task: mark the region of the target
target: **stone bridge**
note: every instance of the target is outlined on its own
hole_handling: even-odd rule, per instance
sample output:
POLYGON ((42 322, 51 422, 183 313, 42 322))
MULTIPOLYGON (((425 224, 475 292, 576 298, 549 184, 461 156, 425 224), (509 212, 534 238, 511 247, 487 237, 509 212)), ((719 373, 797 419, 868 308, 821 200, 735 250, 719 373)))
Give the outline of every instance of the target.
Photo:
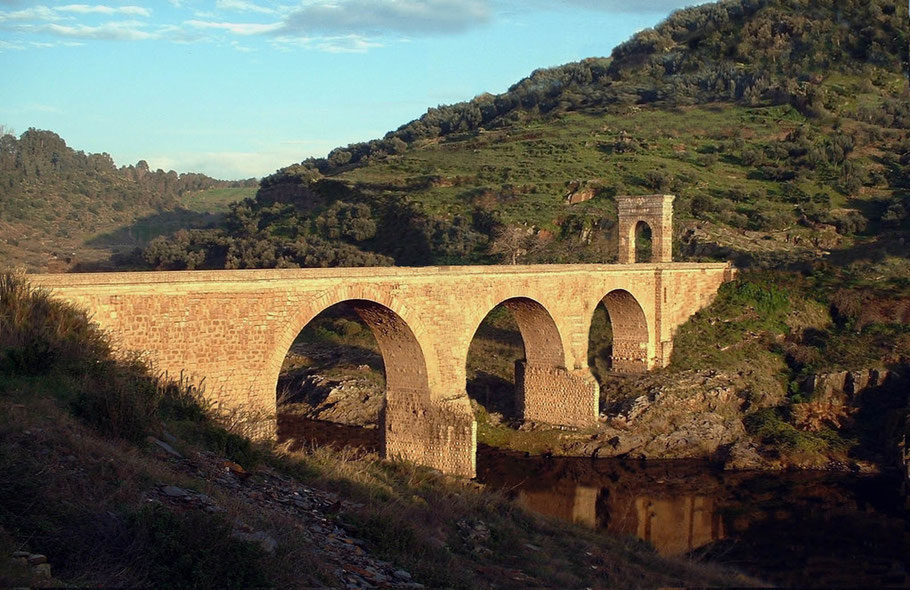
MULTIPOLYGON (((525 360, 516 367, 518 406, 525 419, 581 427, 595 424, 598 414, 598 387, 588 367, 589 329, 596 305, 603 301, 610 317, 613 333, 613 371, 638 372, 668 364, 675 329, 712 300, 719 286, 733 277, 734 269, 727 264, 669 263, 669 239, 662 247, 659 232, 654 237, 655 262, 638 264, 356 268, 109 273, 30 276, 33 283, 87 309, 100 326, 109 331, 119 349, 145 352, 158 370, 204 379, 205 395, 224 409, 263 410, 274 417, 278 376, 284 358, 300 331, 321 312, 337 303, 347 302, 371 329, 382 352, 386 378, 386 404, 383 414, 384 456, 400 457, 450 473, 471 477, 475 475, 476 425, 465 389, 467 351, 480 322, 500 303, 512 312, 524 340, 525 360)), ((634 261, 634 227, 624 223, 622 208, 620 228, 631 227, 620 247, 632 250, 619 258, 634 261)), ((652 227, 670 229, 646 217, 652 227)))

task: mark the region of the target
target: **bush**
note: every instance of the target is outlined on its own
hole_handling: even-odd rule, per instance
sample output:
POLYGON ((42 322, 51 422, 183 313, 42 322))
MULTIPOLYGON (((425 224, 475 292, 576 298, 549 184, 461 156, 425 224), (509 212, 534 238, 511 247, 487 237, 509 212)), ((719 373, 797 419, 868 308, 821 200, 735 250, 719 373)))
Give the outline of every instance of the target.
POLYGON ((137 557, 148 569, 147 575, 153 587, 188 588, 255 588, 269 585, 260 565, 262 551, 253 544, 231 538, 231 527, 224 518, 195 511, 188 511, 178 515, 159 505, 145 507, 132 517, 131 527, 140 553, 137 557))
POLYGON ((0 278, 0 371, 16 374, 33 375, 51 371, 79 370, 109 356, 111 348, 103 333, 91 324, 85 314, 69 304, 52 299, 48 291, 33 288, 23 277, 9 273, 1 273, 0 278))
POLYGON ((763 443, 801 452, 816 453, 834 450, 844 450, 848 443, 841 438, 832 430, 825 428, 816 433, 805 432, 796 428, 784 420, 780 408, 764 408, 745 417, 743 423, 750 434, 761 439, 763 443))
POLYGON ((198 394, 189 384, 164 382, 151 374, 147 365, 137 357, 115 358, 108 338, 84 313, 68 303, 53 299, 47 291, 34 288, 21 276, 4 273, 0 275, 0 375, 52 375, 62 384, 54 392, 69 408, 73 414, 102 434, 134 441, 142 440, 155 420, 160 407, 177 420, 189 417, 201 421, 207 414, 198 394))

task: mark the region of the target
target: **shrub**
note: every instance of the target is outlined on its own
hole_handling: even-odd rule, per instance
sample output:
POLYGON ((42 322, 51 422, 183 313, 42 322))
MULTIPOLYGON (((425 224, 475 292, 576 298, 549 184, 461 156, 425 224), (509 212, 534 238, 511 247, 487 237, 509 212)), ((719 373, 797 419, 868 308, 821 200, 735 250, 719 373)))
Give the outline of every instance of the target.
POLYGON ((91 324, 85 314, 69 304, 53 299, 47 291, 33 288, 22 276, 3 272, 0 276, 0 371, 16 374, 33 375, 49 371, 74 370, 91 365, 110 354, 111 348, 103 333, 91 324))
POLYGON ((796 451, 814 453, 830 450, 844 450, 848 443, 828 428, 821 429, 818 433, 810 433, 799 430, 784 420, 780 408, 764 408, 745 417, 743 423, 750 434, 761 439, 764 443, 796 451))
POLYGON ((148 570, 147 576, 153 587, 190 588, 255 588, 269 585, 261 566, 262 551, 253 544, 231 538, 231 528, 224 518, 195 511, 188 511, 178 515, 159 505, 143 507, 131 520, 131 528, 137 540, 138 558, 148 570))
POLYGON ((52 298, 47 291, 33 288, 22 276, 4 273, 0 277, 0 373, 27 375, 50 374, 59 376, 68 387, 58 395, 67 399, 73 413, 102 434, 139 441, 152 423, 159 397, 157 380, 151 377, 145 364, 136 358, 114 359, 108 337, 89 321, 88 317, 72 305, 52 298))

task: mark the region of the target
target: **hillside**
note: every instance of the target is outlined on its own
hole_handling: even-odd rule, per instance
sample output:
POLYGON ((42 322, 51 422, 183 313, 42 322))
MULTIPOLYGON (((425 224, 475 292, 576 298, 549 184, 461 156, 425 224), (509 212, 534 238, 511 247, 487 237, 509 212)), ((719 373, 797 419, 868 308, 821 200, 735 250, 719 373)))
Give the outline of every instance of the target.
MULTIPOLYGON (((7 264, 23 265, 32 270, 45 269, 66 270, 74 260, 85 262, 109 255, 110 238, 95 239, 107 232, 132 223, 144 216, 158 215, 157 224, 161 224, 161 215, 166 212, 181 222, 178 227, 203 220, 204 216, 190 214, 193 207, 185 198, 205 189, 227 189, 252 185, 253 181, 232 182, 220 181, 201 174, 152 171, 145 161, 118 168, 108 154, 89 154, 71 149, 62 138, 50 131, 29 129, 18 137, 0 130, 0 255, 7 264), (175 213, 178 208, 187 208, 186 214, 175 213)), ((135 234, 126 244, 140 245, 148 241, 135 234)))
POLYGON ((406 265, 482 263, 516 260, 520 262, 611 260, 616 193, 667 192, 676 193, 677 257, 739 257, 739 263, 817 258, 824 251, 850 247, 873 236, 907 231, 910 166, 910 98, 906 74, 908 34, 907 7, 895 2, 801 2, 734 0, 678 11, 654 29, 641 32, 604 59, 592 59, 534 73, 500 96, 483 95, 465 103, 430 109, 427 114, 376 140, 335 149, 325 158, 306 160, 263 179, 256 199, 239 206, 223 231, 190 233, 157 245, 144 256, 151 265, 165 268, 376 264, 380 255, 406 265))

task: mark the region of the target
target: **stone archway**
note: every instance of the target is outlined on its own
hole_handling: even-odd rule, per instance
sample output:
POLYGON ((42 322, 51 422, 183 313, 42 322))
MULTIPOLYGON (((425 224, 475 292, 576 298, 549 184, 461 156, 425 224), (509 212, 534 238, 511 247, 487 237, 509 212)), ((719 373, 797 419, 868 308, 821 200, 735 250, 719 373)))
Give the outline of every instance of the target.
POLYGON ((623 264, 636 263, 636 231, 640 223, 645 223, 652 231, 652 254, 650 262, 672 262, 672 203, 675 197, 671 195, 620 196, 616 197, 618 208, 618 226, 619 240, 618 261, 623 264))
MULTIPOLYGON (((441 400, 432 387, 440 382, 432 377, 433 365, 428 363, 419 334, 392 305, 365 298, 348 298, 342 297, 324 298, 298 313, 298 320, 290 325, 279 346, 282 355, 289 349, 296 335, 323 311, 342 302, 350 307, 371 331, 381 353, 385 376, 384 405, 380 415, 381 453, 384 458, 399 458, 454 474, 473 477, 475 470, 476 438, 475 424, 467 400, 441 400)), ((277 385, 279 365, 272 361, 270 374, 277 385)))
POLYGON ((602 300, 608 314, 613 334, 611 362, 611 370, 620 373, 631 373, 646 372, 650 365, 648 356, 650 336, 650 332, 644 311, 635 297, 628 291, 621 289, 615 289, 607 294, 602 300))
MULTIPOLYGON (((517 413, 524 419, 563 425, 588 426, 596 420, 599 389, 589 371, 567 371, 565 352, 561 335, 556 323, 547 309, 539 302, 526 297, 513 297, 503 301, 490 310, 502 307, 510 311, 521 334, 524 348, 524 357, 515 363, 515 391, 517 413)), ((473 334, 477 333, 479 323, 473 334)))

